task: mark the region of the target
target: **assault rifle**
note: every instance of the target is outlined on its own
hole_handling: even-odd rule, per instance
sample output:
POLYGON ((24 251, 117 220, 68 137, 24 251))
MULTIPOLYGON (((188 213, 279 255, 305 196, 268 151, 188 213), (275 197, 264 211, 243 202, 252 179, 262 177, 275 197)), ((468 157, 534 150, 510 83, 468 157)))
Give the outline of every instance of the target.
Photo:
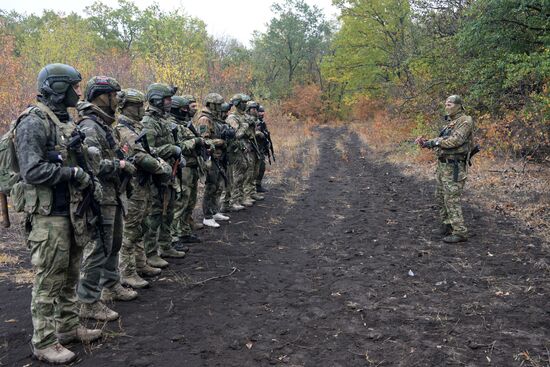
POLYGON ((104 221, 102 216, 100 204, 94 197, 95 187, 95 177, 92 170, 86 161, 82 148, 82 144, 86 135, 76 128, 71 134, 71 138, 67 146, 68 151, 74 152, 76 159, 77 165, 85 171, 91 177, 91 185, 84 190, 83 194, 83 198, 76 208, 75 215, 81 219, 86 213, 88 209, 91 209, 93 215, 94 215, 97 232, 102 242, 104 255, 107 256, 108 252, 105 243, 104 221))
MULTIPOLYGON (((118 145, 115 140, 111 132, 107 130, 105 130, 106 135, 106 139, 110 147, 110 148, 114 150, 115 154, 119 160, 129 161, 126 156, 126 155, 118 145)), ((124 192, 127 188, 130 180, 133 176, 126 172, 121 172, 122 182, 120 188, 120 192, 124 192)), ((131 191, 127 192, 127 198, 131 197, 131 191)))
POLYGON ((269 130, 267 128, 265 121, 261 120, 258 126, 260 130, 264 135, 268 144, 267 149, 268 147, 267 152, 269 162, 271 165, 271 158, 273 158, 273 162, 277 162, 275 157, 273 144, 269 130))

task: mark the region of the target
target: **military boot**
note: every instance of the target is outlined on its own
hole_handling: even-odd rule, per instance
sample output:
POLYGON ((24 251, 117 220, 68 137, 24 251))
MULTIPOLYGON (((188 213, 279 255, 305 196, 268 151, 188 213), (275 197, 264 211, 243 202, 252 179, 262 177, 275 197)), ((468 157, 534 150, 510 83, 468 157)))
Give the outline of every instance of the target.
POLYGON ((260 185, 256 185, 256 191, 259 193, 265 193, 269 190, 267 190, 260 185))
POLYGON ((136 299, 138 295, 138 293, 132 289, 124 287, 121 283, 117 283, 110 288, 103 288, 101 296, 101 301, 103 302, 126 301, 130 301, 136 299))
POLYGON ((451 234, 452 230, 452 226, 449 224, 441 224, 439 227, 432 230, 431 233, 435 235, 440 235, 445 236, 451 234))
POLYGON ((463 242, 467 241, 467 237, 463 235, 457 234, 452 234, 443 238, 443 241, 447 243, 456 243, 463 242))
POLYGON ((255 201, 254 201, 250 199, 245 199, 242 203, 243 206, 248 207, 252 207, 255 201))
POLYGON ((101 338, 102 332, 100 329, 89 329, 79 324, 74 330, 67 332, 57 333, 57 338, 60 344, 66 345, 72 342, 76 341, 84 343, 89 343, 101 338))
POLYGON ((179 252, 183 252, 185 253, 189 252, 189 247, 179 240, 177 242, 173 242, 172 245, 173 249, 179 252))
POLYGON ((42 349, 37 349, 33 347, 33 356, 39 360, 44 361, 51 364, 67 364, 71 362, 77 358, 76 354, 64 347, 59 343, 57 343, 42 349))
POLYGON ((132 274, 125 275, 121 274, 121 283, 124 285, 129 286, 135 289, 139 289, 148 287, 149 286, 149 282, 148 282, 142 278, 136 273, 132 274))
POLYGON ((191 220, 188 221, 189 225, 191 226, 192 230, 199 230, 204 228, 204 225, 202 223, 198 223, 191 219, 191 220))
POLYGON ((257 201, 261 201, 265 199, 265 197, 264 196, 257 193, 253 193, 251 196, 251 198, 257 201))
POLYGON ((137 265, 136 270, 136 271, 140 276, 147 277, 152 277, 160 274, 161 273, 161 269, 159 268, 153 267, 146 263, 141 265, 137 265))
POLYGON ((169 264, 167 261, 163 260, 160 256, 156 255, 154 255, 147 258, 147 264, 155 268, 166 268, 169 264))
POLYGON ((82 303, 80 309, 80 314, 79 312, 81 318, 94 319, 100 321, 113 321, 119 318, 119 314, 112 310, 100 301, 97 301, 93 303, 82 303))
POLYGON ((170 249, 166 249, 160 250, 160 257, 163 258, 182 258, 186 256, 186 253, 181 251, 178 251, 173 248, 168 248, 170 249))

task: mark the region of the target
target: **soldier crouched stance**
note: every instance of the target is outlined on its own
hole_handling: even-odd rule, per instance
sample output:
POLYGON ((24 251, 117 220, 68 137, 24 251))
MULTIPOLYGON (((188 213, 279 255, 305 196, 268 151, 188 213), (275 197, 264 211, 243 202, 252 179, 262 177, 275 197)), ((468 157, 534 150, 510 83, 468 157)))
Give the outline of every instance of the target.
POLYGON ((77 292, 81 304, 80 317, 91 318, 102 321, 110 321, 118 318, 118 314, 105 305, 104 302, 116 300, 128 301, 137 298, 137 292, 122 286, 120 282, 120 276, 118 268, 119 259, 118 254, 122 244, 123 222, 121 183, 123 172, 132 176, 135 172, 135 168, 132 164, 121 157, 117 157, 118 142, 115 141, 111 125, 115 120, 114 116, 117 106, 116 93, 120 90, 120 86, 114 78, 99 76, 90 79, 86 85, 85 96, 85 102, 79 103, 77 107, 81 119, 78 124, 80 130, 85 136, 84 142, 91 161, 91 168, 94 174, 100 182, 103 190, 103 197, 100 203, 102 218, 103 235, 94 241, 90 241, 85 247, 80 280, 77 292))
MULTIPOLYGON (((81 79, 80 73, 70 66, 62 64, 50 64, 43 68, 38 75, 38 103, 28 109, 21 115, 17 126, 15 143, 22 181, 16 185, 23 193, 25 211, 32 227, 27 239, 30 248, 35 275, 32 293, 31 312, 34 330, 32 338, 33 356, 50 363, 68 363, 76 358, 75 354, 61 345, 77 340, 92 341, 101 336, 101 331, 80 327, 75 290, 78 280, 82 249, 81 244, 88 242, 88 212, 81 217, 75 215, 77 206, 82 201, 84 189, 91 195, 92 179, 82 168, 78 168, 74 155, 67 147, 76 126, 68 115, 67 108, 76 106, 80 95, 79 83, 81 79)), ((95 194, 100 196, 100 188, 98 184, 95 194)))
POLYGON ((418 144, 425 148, 434 149, 438 158, 436 174, 437 182, 435 196, 440 215, 441 226, 433 231, 433 233, 445 236, 442 240, 448 243, 462 242, 467 240, 467 229, 465 225, 460 202, 467 176, 471 151, 474 147, 473 140, 474 124, 472 118, 464 114, 461 98, 457 94, 447 98, 444 106, 450 121, 441 131, 439 137, 428 140, 421 138, 417 139, 418 144))
POLYGON ((148 144, 135 141, 143 139, 142 133, 143 127, 141 122, 144 112, 145 97, 142 92, 134 89, 126 89, 117 93, 118 107, 119 112, 115 129, 115 134, 122 148, 133 161, 137 171, 132 180, 133 193, 127 200, 127 207, 122 244, 120 252, 119 265, 122 283, 133 288, 144 288, 150 284, 140 276, 154 276, 160 273, 161 269, 152 267, 147 264, 142 240, 145 233, 145 219, 148 215, 151 204, 151 187, 153 180, 153 176, 163 176, 166 183, 171 173, 171 167, 163 161, 153 157, 148 150, 148 144))

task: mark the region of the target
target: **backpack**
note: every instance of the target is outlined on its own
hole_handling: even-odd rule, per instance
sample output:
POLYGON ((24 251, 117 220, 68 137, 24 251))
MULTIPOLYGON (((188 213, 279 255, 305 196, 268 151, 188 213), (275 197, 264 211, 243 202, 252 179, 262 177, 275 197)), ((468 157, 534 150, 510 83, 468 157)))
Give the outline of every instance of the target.
MULTIPOLYGON (((16 129, 21 120, 25 117, 30 114, 33 109, 38 108, 47 115, 49 115, 48 111, 43 108, 46 107, 39 102, 36 106, 34 105, 29 107, 19 115, 17 119, 12 122, 7 132, 0 137, 0 192, 8 196, 9 196, 12 189, 15 184, 20 181, 20 170, 16 150, 15 143, 16 129)), ((50 125, 48 119, 43 119, 44 123, 49 134, 51 134, 50 125)))

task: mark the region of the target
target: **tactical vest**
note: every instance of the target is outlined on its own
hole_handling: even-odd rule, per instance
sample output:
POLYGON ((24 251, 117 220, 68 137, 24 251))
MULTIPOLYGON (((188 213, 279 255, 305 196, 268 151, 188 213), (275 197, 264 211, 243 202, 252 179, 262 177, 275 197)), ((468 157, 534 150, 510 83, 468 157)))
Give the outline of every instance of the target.
MULTIPOLYGON (((21 181, 13 187, 12 192, 15 211, 20 211, 24 210, 27 214, 38 214, 47 216, 51 214, 60 215, 68 215, 70 202, 70 185, 67 183, 56 186, 36 185, 28 184, 21 181), (52 208, 56 209, 52 214, 52 208)), ((68 151, 67 146, 76 127, 73 121, 69 121, 62 123, 53 112, 45 105, 39 102, 36 106, 29 109, 27 116, 32 114, 42 120, 47 132, 47 151, 58 151, 62 159, 62 163, 56 163, 65 166, 74 166, 72 158, 68 151)))
POLYGON ((460 114, 453 120, 442 129, 439 136, 442 137, 446 137, 451 136, 457 124, 462 123, 466 123, 472 125, 467 138, 461 146, 454 148, 445 149, 440 147, 437 152, 438 157, 442 158, 453 159, 461 159, 466 160, 469 158, 469 154, 471 150, 474 146, 474 128, 471 116, 460 114))

